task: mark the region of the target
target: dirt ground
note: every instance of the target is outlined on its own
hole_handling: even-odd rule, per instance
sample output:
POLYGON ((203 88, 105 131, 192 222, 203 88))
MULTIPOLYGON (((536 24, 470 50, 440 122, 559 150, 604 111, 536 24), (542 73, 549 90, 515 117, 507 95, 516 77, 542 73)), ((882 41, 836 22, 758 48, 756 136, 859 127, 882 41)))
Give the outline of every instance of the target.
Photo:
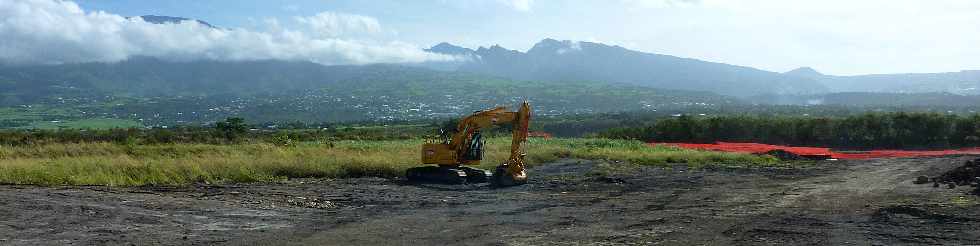
POLYGON ((977 196, 969 195, 970 187, 951 189, 911 184, 918 175, 935 176, 974 157, 958 157, 819 162, 811 168, 787 169, 732 169, 696 170, 651 168, 576 160, 566 160, 530 169, 531 183, 521 186, 494 190, 484 185, 443 186, 406 184, 400 181, 375 178, 328 180, 293 180, 283 183, 222 186, 110 188, 106 187, 60 187, 0 186, 0 245, 191 245, 210 244, 255 245, 702 245, 883 245, 926 244, 949 245, 980 244, 980 207, 977 196))

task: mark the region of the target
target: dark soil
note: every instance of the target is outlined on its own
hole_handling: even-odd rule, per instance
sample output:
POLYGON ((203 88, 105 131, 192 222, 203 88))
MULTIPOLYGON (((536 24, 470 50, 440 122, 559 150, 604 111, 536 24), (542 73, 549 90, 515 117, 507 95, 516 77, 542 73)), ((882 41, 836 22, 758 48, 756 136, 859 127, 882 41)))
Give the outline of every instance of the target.
POLYGON ((980 207, 977 196, 969 195, 973 187, 943 188, 911 184, 919 176, 934 177, 963 164, 972 157, 946 157, 849 161, 824 161, 798 169, 730 169, 690 170, 680 167, 669 169, 637 167, 624 164, 567 160, 530 169, 531 182, 522 186, 494 190, 485 185, 412 185, 396 180, 373 178, 329 180, 315 179, 292 180, 284 183, 218 186, 113 188, 107 187, 60 187, 0 186, 0 245, 190 245, 213 244, 292 245, 640 245, 882 245, 925 244, 948 245, 980 244, 980 207))
MULTIPOLYGON (((939 176, 932 179, 934 182, 934 186, 939 187, 941 183, 947 185, 947 187, 964 186, 969 186, 976 187, 980 186, 980 159, 967 161, 962 165, 946 172, 939 176)), ((924 176, 920 176, 916 182, 917 184, 928 183, 926 182, 922 182, 924 176)), ((976 189, 975 194, 980 194, 980 188, 976 189)))

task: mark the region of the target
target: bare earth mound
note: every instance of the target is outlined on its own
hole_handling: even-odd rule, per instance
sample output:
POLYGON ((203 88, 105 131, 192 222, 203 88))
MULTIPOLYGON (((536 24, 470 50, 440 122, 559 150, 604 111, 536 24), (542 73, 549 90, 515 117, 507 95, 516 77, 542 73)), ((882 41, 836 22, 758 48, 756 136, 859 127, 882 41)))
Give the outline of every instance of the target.
POLYGON ((176 188, 154 187, 133 188, 0 186, 0 245, 70 244, 150 244, 173 245, 204 244, 272 244, 477 245, 494 244, 519 245, 572 244, 762 245, 980 244, 980 207, 977 196, 967 195, 971 187, 950 189, 911 184, 919 176, 937 176, 973 158, 969 157, 944 157, 823 162, 806 169, 745 169, 699 170, 647 168, 573 160, 543 165, 529 171, 533 178, 528 185, 494 190, 482 185, 445 186, 439 185, 409 185, 396 180, 373 178, 333 180, 292 180, 285 183, 176 188))

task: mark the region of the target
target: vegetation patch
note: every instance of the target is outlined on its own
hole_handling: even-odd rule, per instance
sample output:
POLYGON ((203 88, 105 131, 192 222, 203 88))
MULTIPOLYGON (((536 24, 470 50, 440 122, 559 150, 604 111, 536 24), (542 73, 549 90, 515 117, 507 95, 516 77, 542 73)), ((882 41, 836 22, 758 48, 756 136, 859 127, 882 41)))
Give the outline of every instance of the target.
MULTIPOLYGON (((314 177, 319 178, 338 178, 372 176, 377 177, 401 177, 405 169, 420 165, 419 148, 422 141, 417 139, 401 140, 347 140, 324 142, 301 142, 293 144, 247 143, 221 145, 217 144, 125 144, 101 142, 73 143, 54 143, 38 145, 0 146, 0 184, 139 186, 143 185, 184 185, 194 183, 220 183, 274 181, 292 178, 314 177)), ((651 147, 639 141, 577 138, 573 139, 530 139, 527 158, 529 165, 554 161, 563 158, 621 161, 642 165, 666 165, 672 163, 690 163, 693 167, 713 164, 762 166, 779 164, 773 157, 752 155, 689 150, 663 146, 651 147)), ((480 168, 490 168, 503 162, 509 155, 510 138, 491 138, 488 142, 488 151, 480 168)))
POLYGON ((637 139, 646 141, 667 142, 708 143, 717 141, 730 142, 750 142, 783 145, 802 146, 820 146, 846 148, 886 148, 893 149, 971 147, 980 146, 980 115, 976 114, 967 116, 933 113, 899 113, 871 113, 842 117, 766 116, 714 116, 696 117, 687 115, 659 120, 644 127, 631 127, 610 129, 598 135, 611 138, 637 139))
POLYGON ((138 121, 120 119, 102 118, 93 118, 89 119, 69 120, 62 121, 58 120, 52 121, 43 121, 33 122, 31 125, 23 128, 38 129, 62 129, 66 128, 75 129, 102 129, 125 128, 141 127, 141 125, 138 121))

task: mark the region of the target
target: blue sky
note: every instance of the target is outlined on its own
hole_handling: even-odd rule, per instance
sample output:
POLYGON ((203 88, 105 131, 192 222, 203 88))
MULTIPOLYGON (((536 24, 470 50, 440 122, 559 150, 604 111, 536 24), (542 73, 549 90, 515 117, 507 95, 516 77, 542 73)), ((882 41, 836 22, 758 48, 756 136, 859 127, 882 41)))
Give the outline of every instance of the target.
POLYGON ((267 1, 197 0, 128 1, 84 0, 64 2, 53 0, 0 0, 0 15, 12 17, 0 20, 9 24, 0 33, 7 37, 0 58, 8 62, 41 63, 112 61, 135 55, 151 55, 191 59, 298 59, 330 64, 415 61, 448 58, 419 52, 423 48, 445 41, 472 48, 496 44, 524 51, 543 38, 600 42, 642 51, 748 66, 780 72, 807 65, 829 74, 852 74, 955 71, 980 68, 980 31, 980 1, 968 0, 738 0, 414 0, 410 1, 380 0, 360 1, 332 0, 267 1), (111 16, 166 15, 201 19, 236 31, 203 30, 188 26, 170 27, 153 27, 99 17, 95 11, 103 11, 111 16), (38 13, 56 16, 68 26, 37 18, 38 13), (29 23, 32 28, 15 28, 29 23), (88 28, 94 26, 110 26, 100 29, 88 28))

